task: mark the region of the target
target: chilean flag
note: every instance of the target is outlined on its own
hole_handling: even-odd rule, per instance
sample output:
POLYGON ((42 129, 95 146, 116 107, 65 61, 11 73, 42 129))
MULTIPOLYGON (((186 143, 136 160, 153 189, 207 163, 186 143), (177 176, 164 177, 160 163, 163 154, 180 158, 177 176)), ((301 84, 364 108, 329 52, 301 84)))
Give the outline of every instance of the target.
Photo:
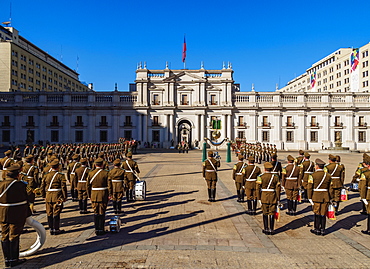
POLYGON ((186 49, 187 51, 186 47, 186 43, 185 36, 184 37, 183 49, 182 56, 182 62, 185 62, 186 56, 186 49))

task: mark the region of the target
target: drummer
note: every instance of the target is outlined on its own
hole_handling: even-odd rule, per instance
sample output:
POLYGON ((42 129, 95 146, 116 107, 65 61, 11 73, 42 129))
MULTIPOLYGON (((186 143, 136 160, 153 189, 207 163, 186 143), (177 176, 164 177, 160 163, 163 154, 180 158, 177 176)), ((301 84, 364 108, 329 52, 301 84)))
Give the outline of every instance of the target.
POLYGON ((126 196, 127 202, 133 202, 134 200, 134 188, 136 180, 140 177, 139 176, 140 170, 139 170, 137 162, 132 159, 132 152, 128 152, 126 155, 126 161, 122 163, 122 167, 125 171, 124 182, 127 189, 126 190, 126 196))

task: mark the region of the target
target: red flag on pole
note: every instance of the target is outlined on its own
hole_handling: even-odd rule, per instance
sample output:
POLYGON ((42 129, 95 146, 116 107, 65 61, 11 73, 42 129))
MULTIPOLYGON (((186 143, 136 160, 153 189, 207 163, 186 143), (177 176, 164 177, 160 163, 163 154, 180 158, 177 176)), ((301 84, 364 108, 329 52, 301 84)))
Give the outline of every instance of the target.
POLYGON ((187 51, 186 47, 186 43, 185 36, 184 37, 183 49, 182 58, 182 62, 186 63, 185 62, 186 56, 186 49, 187 51))

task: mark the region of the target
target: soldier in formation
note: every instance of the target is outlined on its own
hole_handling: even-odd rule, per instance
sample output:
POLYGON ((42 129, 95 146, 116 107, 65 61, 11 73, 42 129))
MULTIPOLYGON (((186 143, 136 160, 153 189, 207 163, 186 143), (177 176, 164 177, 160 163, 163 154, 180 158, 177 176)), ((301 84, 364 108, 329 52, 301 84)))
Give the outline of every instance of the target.
POLYGON ((244 187, 246 195, 247 201, 247 213, 251 215, 256 215, 257 206, 258 194, 258 185, 256 184, 258 175, 262 174, 261 173, 261 169, 256 165, 255 164, 255 160, 253 156, 249 156, 251 157, 248 157, 248 165, 244 168, 242 172, 244 179, 245 183, 244 187))
POLYGON ((282 171, 282 185, 284 188, 286 193, 288 210, 286 213, 289 215, 295 215, 297 209, 298 197, 298 192, 300 188, 301 184, 301 181, 299 180, 300 168, 294 163, 295 159, 290 155, 287 156, 288 165, 283 168, 282 171))
POLYGON ((220 161, 215 159, 213 156, 214 155, 213 151, 208 151, 208 157, 203 163, 203 177, 206 181, 208 189, 208 197, 209 197, 208 201, 211 202, 215 202, 217 178, 217 170, 219 166, 220 168, 220 161))

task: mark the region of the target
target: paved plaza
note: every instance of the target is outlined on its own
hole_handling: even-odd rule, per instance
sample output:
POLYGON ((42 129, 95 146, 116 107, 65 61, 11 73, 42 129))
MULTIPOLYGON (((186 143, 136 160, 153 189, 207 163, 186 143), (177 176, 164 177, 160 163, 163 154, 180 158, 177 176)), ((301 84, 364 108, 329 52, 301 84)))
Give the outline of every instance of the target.
MULTIPOLYGON (((262 216, 260 210, 258 215, 252 216, 245 214, 246 204, 237 203, 235 186, 231 177, 233 164, 237 161, 234 155, 232 163, 226 163, 226 151, 221 152, 222 159, 216 196, 217 202, 213 203, 208 202, 206 183, 202 178, 201 151, 194 150, 186 154, 180 154, 175 151, 167 151, 141 150, 135 157, 139 164, 141 175, 147 181, 148 191, 146 200, 128 204, 124 201, 121 232, 117 234, 108 233, 104 236, 95 236, 93 224, 93 215, 79 215, 78 202, 67 201, 61 217, 61 228, 67 230, 64 234, 56 236, 48 235, 45 245, 34 255, 27 257, 28 261, 19 268, 370 268, 370 237, 361 233, 362 229, 366 228, 366 216, 360 214, 361 205, 358 192, 349 192, 349 201, 341 203, 341 209, 336 221, 327 220, 327 236, 317 236, 310 233, 313 222, 313 214, 308 203, 298 204, 298 213, 295 217, 286 215, 284 208, 280 221, 276 225, 276 234, 271 236, 262 233, 262 216)), ((362 159, 362 153, 341 154, 342 161, 346 166, 346 183, 350 182, 357 165, 362 159)), ((43 201, 39 198, 36 205, 37 214, 33 217, 46 226, 46 215, 43 201)), ((21 243, 30 242, 34 232, 22 234, 21 243)), ((285 158, 289 153, 297 157, 297 153, 279 152, 279 160, 285 165, 285 158)), ((311 153, 313 160, 318 157, 327 160, 326 154, 311 153)), ((112 215, 112 209, 110 204, 106 220, 112 215)), ((284 193, 281 201, 285 203, 284 193)))

